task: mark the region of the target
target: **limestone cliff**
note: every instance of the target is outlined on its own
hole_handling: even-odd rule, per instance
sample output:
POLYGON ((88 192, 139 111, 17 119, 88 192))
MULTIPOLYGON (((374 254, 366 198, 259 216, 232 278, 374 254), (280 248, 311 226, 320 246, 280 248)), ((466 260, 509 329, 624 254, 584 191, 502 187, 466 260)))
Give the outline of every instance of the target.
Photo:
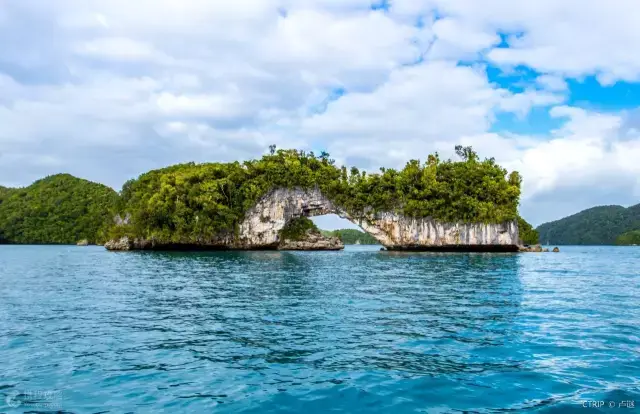
POLYGON ((464 250, 487 251, 517 251, 518 241, 518 227, 515 221, 497 224, 473 223, 449 223, 441 222, 428 218, 410 218, 392 213, 385 212, 377 214, 370 218, 364 218, 353 221, 378 240, 389 250, 464 250))
POLYGON ((517 251, 518 239, 518 227, 516 221, 499 224, 468 223, 443 223, 427 218, 421 219, 409 218, 388 212, 353 215, 337 207, 318 190, 286 189, 276 189, 265 196, 249 211, 241 227, 240 236, 243 245, 258 245, 277 244, 278 234, 288 220, 302 216, 310 217, 334 213, 355 223, 389 249, 426 250, 434 249, 461 250, 465 249, 484 250, 506 250, 517 251))
MULTIPOLYGON (((390 212, 367 212, 357 215, 347 212, 335 205, 317 189, 293 189, 279 188, 273 190, 261 198, 246 214, 235 238, 228 234, 215 236, 200 241, 193 247, 207 248, 250 249, 277 249, 280 243, 280 234, 286 223, 297 217, 310 217, 334 213, 355 223, 375 238, 389 250, 464 250, 487 251, 518 251, 518 227, 516 221, 497 224, 471 223, 444 223, 428 218, 409 218, 390 212)), ((146 249, 168 247, 189 248, 189 245, 163 245, 152 240, 127 240, 114 241, 105 247, 112 250, 146 249)))

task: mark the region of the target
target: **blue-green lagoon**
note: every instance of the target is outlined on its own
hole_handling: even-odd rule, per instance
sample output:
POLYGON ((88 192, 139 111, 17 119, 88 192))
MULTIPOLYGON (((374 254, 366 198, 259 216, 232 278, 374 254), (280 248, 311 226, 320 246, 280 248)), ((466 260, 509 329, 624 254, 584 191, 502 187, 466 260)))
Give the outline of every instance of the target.
POLYGON ((129 412, 210 412, 281 413, 369 412, 390 413, 423 412, 586 412, 583 406, 604 400, 605 406, 590 410, 620 412, 629 412, 640 405, 640 247, 562 247, 558 254, 456 254, 379 252, 377 246, 349 246, 343 252, 302 252, 110 253, 99 247, 51 246, 0 246, 0 411, 129 412))

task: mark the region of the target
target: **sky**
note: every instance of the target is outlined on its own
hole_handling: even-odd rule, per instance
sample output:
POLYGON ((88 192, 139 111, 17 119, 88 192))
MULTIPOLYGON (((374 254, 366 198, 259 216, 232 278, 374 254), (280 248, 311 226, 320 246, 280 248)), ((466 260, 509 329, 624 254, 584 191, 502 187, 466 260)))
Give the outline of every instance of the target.
MULTIPOLYGON (((400 168, 410 159, 423 159, 436 150, 445 158, 453 157, 455 144, 472 145, 481 157, 494 157, 505 169, 519 171, 524 178, 520 211, 534 226, 596 205, 619 204, 627 206, 640 202, 640 3, 636 0, 279 0, 19 0, 0 1, 0 186, 25 186, 46 175, 65 172, 119 189, 125 181, 146 171, 176 163, 242 160, 262 156, 270 146, 329 152, 337 163, 377 171, 380 166, 400 168)), ((342 227, 333 217, 325 227, 342 227)))

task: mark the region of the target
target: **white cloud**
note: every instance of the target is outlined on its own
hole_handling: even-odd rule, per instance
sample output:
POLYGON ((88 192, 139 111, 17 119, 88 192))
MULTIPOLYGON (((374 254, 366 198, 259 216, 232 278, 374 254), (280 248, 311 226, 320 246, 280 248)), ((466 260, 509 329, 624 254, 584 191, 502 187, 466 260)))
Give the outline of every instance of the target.
POLYGON ((568 88, 567 82, 562 77, 555 75, 541 75, 536 78, 536 83, 543 89, 548 91, 557 92, 562 92, 567 90, 568 88))
MULTIPOLYGON (((640 81, 640 54, 629 52, 635 50, 640 38, 640 5, 634 0, 566 0, 562 1, 550 0, 524 1, 500 0, 392 0, 392 12, 413 18, 420 15, 429 16, 435 9, 450 22, 464 28, 461 32, 466 32, 471 28, 480 29, 485 33, 518 33, 510 38, 510 46, 491 50, 488 55, 493 62, 506 66, 525 65, 544 73, 557 73, 576 77, 598 73, 601 81, 609 83, 619 80, 640 81)), ((484 46, 481 41, 478 51, 484 46)))
POLYGON ((640 157, 640 134, 630 137, 622 129, 623 117, 590 112, 577 108, 563 106, 552 109, 552 115, 568 119, 562 127, 552 133, 549 139, 534 137, 492 134, 466 138, 463 143, 474 147, 484 153, 495 154, 498 161, 511 170, 518 170, 524 177, 522 203, 525 217, 529 218, 537 224, 564 216, 600 204, 636 204, 640 199, 640 165, 637 161, 640 157))
POLYGON ((121 37, 109 37, 91 40, 78 43, 74 48, 76 53, 83 55, 108 59, 129 61, 142 60, 146 60, 167 59, 147 43, 121 37))
POLYGON ((337 160, 373 169, 379 166, 400 166, 409 158, 422 158, 435 149, 448 156, 456 143, 473 144, 482 155, 494 156, 510 168, 522 170, 525 180, 523 209, 536 221, 561 215, 544 203, 556 199, 567 211, 572 203, 561 204, 566 193, 581 206, 617 198, 609 191, 593 191, 594 183, 632 197, 639 197, 636 162, 640 138, 623 113, 602 114, 564 105, 570 93, 565 78, 597 75, 602 83, 640 79, 640 55, 631 53, 640 38, 640 9, 635 2, 586 0, 517 2, 510 0, 392 0, 390 11, 372 11, 368 0, 241 0, 230 2, 203 0, 61 0, 54 2, 22 1, 0 5, 0 97, 0 184, 27 184, 40 176, 63 170, 118 187, 127 179, 148 169, 178 162, 241 159, 260 155, 272 142, 283 148, 328 149, 337 160), (509 111, 524 120, 533 107, 553 108, 549 114, 563 126, 535 137, 496 129, 497 114, 509 111), (522 90, 498 85, 488 78, 485 65, 493 63, 507 70, 522 64, 541 74, 522 90), (506 46, 499 37, 510 32, 506 46))
POLYGON ((445 58, 469 59, 479 52, 499 43, 501 38, 495 33, 483 30, 461 20, 450 18, 442 18, 434 22, 433 27, 433 32, 438 40, 431 51, 430 57, 438 59, 445 58))
POLYGON ((526 116, 533 106, 548 106, 562 103, 566 99, 561 95, 537 91, 529 89, 517 94, 508 94, 500 103, 500 108, 507 112, 511 112, 522 118, 526 116))
POLYGON ((190 117, 188 116, 208 117, 212 119, 228 118, 232 118, 238 115, 242 110, 242 101, 238 100, 234 100, 233 94, 207 95, 176 95, 169 93, 162 93, 156 98, 156 102, 160 110, 167 115, 190 117))

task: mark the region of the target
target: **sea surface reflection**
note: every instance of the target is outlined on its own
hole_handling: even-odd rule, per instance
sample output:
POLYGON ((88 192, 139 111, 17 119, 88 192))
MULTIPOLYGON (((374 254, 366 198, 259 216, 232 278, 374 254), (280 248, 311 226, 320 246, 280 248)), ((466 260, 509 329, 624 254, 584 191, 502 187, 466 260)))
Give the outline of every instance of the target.
POLYGON ((378 252, 377 247, 353 246, 341 252, 108 253, 99 247, 38 246, 1 246, 0 251, 0 410, 34 411, 55 396, 57 405, 49 407, 70 412, 279 412, 435 412, 529 410, 548 412, 583 411, 582 402, 590 400, 640 401, 640 249, 605 247, 566 247, 560 254, 466 254, 378 252))

